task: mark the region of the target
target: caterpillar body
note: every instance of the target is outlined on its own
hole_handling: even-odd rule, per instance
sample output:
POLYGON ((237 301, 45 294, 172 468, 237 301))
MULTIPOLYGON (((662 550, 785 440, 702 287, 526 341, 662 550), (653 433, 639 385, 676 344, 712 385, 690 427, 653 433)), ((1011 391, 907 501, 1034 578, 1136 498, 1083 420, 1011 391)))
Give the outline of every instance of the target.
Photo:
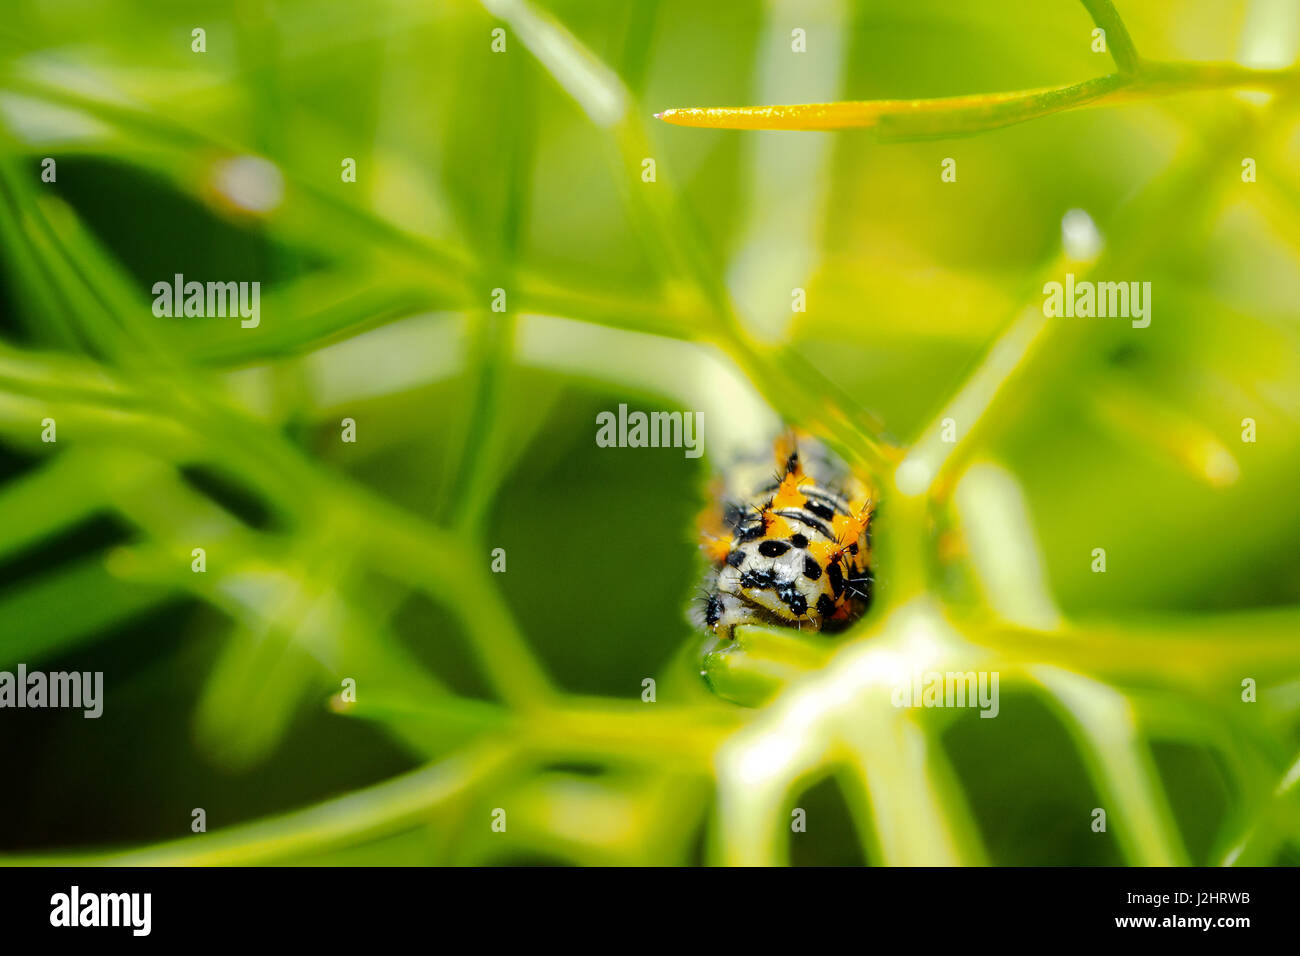
POLYGON ((733 640, 735 627, 746 624, 773 625, 828 632, 841 629, 860 616, 871 600, 873 579, 870 550, 871 520, 874 505, 869 484, 856 476, 819 442, 802 433, 790 432, 777 439, 771 452, 735 462, 713 485, 714 497, 700 519, 701 547, 708 561, 696 623, 722 640, 733 640))

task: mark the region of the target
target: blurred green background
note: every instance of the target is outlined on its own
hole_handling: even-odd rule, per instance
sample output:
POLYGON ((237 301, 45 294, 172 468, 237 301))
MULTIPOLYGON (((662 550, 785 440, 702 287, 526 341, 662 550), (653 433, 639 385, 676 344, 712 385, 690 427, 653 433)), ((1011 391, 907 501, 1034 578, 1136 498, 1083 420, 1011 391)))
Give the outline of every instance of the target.
MULTIPOLYGON (((1070 84, 1117 69, 1092 43, 1090 12, 1079 2, 593 2, 9 0, 0 42, 0 667, 105 672, 105 715, 91 722, 75 711, 0 711, 0 849, 6 862, 236 863, 923 864, 1293 863, 1300 858, 1300 506, 1300 124, 1294 91, 1200 90, 1064 112, 978 135, 883 143, 869 132, 747 133, 667 127, 651 117, 665 107, 945 96, 1070 84), (873 478, 880 491, 876 607, 837 639, 753 632, 700 678, 702 641, 684 617, 699 568, 692 534, 709 472, 787 421, 817 433, 873 478), (1153 283, 1152 322, 1043 318, 1041 287, 1066 273, 1153 283), (1001 715, 891 707, 890 675, 916 667, 1000 672, 1001 715), (706 454, 595 446, 595 414, 619 406, 705 412, 706 454), (173 277, 262 283, 261 321, 154 318, 150 287, 173 277), (790 833, 791 809, 807 810, 807 832, 790 833), (190 571, 192 548, 206 548, 207 572, 190 571), (192 809, 206 810, 208 833, 191 833, 192 809), (57 420, 57 443, 41 442, 42 419, 57 420)), ((1300 47, 1300 6, 1291 0, 1117 3, 1142 56, 1286 70, 1300 47)))

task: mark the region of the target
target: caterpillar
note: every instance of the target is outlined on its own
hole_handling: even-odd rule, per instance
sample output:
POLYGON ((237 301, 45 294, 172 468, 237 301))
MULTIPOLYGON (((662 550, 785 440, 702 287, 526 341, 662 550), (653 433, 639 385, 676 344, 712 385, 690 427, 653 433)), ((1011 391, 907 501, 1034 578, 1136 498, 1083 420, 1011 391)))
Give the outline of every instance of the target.
POLYGON ((771 452, 739 460, 712 483, 712 499, 699 518, 701 549, 708 561, 694 623, 723 640, 733 640, 735 626, 753 624, 830 632, 842 629, 862 614, 871 601, 873 582, 870 549, 871 521, 874 505, 869 484, 852 473, 821 444, 805 434, 789 431, 776 440, 771 452))

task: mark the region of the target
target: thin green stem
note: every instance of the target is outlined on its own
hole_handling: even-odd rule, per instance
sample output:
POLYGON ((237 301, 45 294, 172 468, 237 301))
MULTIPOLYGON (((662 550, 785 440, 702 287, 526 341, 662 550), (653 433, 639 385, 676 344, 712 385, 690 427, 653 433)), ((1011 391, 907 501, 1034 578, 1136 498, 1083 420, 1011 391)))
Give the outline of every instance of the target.
POLYGON ((1124 22, 1110 0, 1081 0, 1097 27, 1105 31, 1107 49, 1122 73, 1135 73, 1141 67, 1141 59, 1124 22))
POLYGON ((242 866, 271 863, 351 845, 421 825, 433 811, 467 792, 470 788, 508 767, 513 750, 497 744, 478 746, 449 759, 307 809, 144 848, 120 852, 0 858, 0 865, 57 865, 70 863, 117 866, 242 866))
POLYGON ((1300 84, 1300 70, 1255 70, 1231 64, 1170 62, 1144 63, 1135 72, 1110 74, 1056 87, 922 99, 861 101, 732 107, 674 108, 655 115, 665 122, 682 126, 742 130, 817 131, 867 129, 881 142, 899 142, 965 136, 1083 107, 1162 97, 1195 90, 1244 89, 1291 92, 1300 84))

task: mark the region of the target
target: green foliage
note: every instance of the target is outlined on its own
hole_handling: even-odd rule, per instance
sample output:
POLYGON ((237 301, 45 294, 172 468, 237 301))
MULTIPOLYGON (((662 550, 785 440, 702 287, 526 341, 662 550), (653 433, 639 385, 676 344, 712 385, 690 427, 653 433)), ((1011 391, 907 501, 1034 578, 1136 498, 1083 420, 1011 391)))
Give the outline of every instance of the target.
POLYGON ((0 233, 3 237, 0 369, 0 664, 107 670, 104 748, 90 742, 79 715, 6 738, 15 760, 57 753, 69 769, 24 782, 30 797, 4 808, 7 862, 412 864, 547 861, 605 864, 829 862, 852 843, 871 864, 1272 862, 1300 840, 1296 763, 1300 693, 1300 513, 1290 503, 1300 456, 1300 388, 1295 71, 1269 72, 1264 104, 1137 56, 1153 46, 1261 46, 1273 25, 1206 2, 1176 32, 1161 6, 1111 3, 864 6, 806 25, 813 45, 838 43, 834 96, 868 102, 1081 84, 1160 86, 1162 97, 1052 116, 1061 103, 1035 101, 1023 124, 926 125, 929 142, 883 145, 865 136, 671 130, 651 118, 664 103, 742 101, 788 50, 789 26, 743 4, 443 2, 83 5, 76 19, 21 0, 0 39, 0 233), (626 402, 709 410, 711 449, 731 426, 793 422, 827 439, 880 488, 877 603, 849 633, 833 639, 747 629, 736 645, 704 656, 680 613, 695 565, 688 536, 704 477, 688 459, 593 448, 593 411, 626 402), (1067 270, 1101 279, 1150 279, 1158 291, 1151 329, 1044 318, 1040 289, 1067 270), (147 290, 172 276, 264 280, 263 324, 154 318, 147 290), (896 708, 891 689, 914 670, 999 672, 1002 714, 896 708), (755 314, 744 284, 803 256, 810 311, 792 324, 755 314), (241 154, 264 156, 283 179, 283 199, 266 213, 233 209, 219 174, 241 154), (1086 207, 1106 241, 1093 262, 1061 253, 1061 215, 1086 207), (1093 80, 1088 13, 1107 31, 1118 79, 1093 80), (99 786, 125 808, 114 817, 67 794, 99 786), (193 806, 206 807, 212 833, 188 832, 193 806), (808 834, 789 833, 794 806, 810 808, 808 834), (359 423, 356 446, 338 441, 343 416, 359 423), (940 160, 957 156, 958 182, 940 183, 940 160), (190 29, 207 27, 208 53, 190 52, 190 29), (58 183, 40 181, 44 156, 58 157, 58 183), (1258 421, 1259 442, 1240 442, 1243 417, 1258 421), (58 443, 40 443, 43 418, 58 421, 58 443), (1238 177, 1245 156, 1260 164, 1257 184, 1238 177), (358 182, 340 181, 342 158, 358 160, 358 182), (1107 573, 1090 572, 1094 547, 1107 548, 1107 573), (508 290, 508 312, 491 312, 492 289, 508 290), (506 29, 508 52, 490 52, 493 28, 506 29), (207 549, 208 571, 191 572, 193 547, 207 549), (505 574, 490 571, 494 547, 508 552, 505 574))

